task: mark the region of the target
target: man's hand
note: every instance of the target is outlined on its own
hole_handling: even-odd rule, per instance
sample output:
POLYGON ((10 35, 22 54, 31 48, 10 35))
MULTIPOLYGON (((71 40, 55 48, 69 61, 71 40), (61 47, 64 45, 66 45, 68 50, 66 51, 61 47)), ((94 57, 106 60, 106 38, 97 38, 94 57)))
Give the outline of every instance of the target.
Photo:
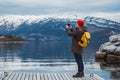
POLYGON ((66 28, 72 29, 72 26, 70 26, 66 25, 66 28))

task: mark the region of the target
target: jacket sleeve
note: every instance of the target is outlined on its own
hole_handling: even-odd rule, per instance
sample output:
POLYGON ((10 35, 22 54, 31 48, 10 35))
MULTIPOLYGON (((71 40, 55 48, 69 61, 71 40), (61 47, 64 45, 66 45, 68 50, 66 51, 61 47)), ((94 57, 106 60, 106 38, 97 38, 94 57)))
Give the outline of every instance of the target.
POLYGON ((72 29, 66 28, 66 31, 69 36, 74 36, 78 33, 72 29))

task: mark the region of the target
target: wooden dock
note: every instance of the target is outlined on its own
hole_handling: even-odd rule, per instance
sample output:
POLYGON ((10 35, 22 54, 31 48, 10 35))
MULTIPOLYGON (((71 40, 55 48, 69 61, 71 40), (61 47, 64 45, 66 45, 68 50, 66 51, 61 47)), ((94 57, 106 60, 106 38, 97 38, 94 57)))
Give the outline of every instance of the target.
POLYGON ((90 74, 84 76, 86 77, 78 78, 73 78, 72 75, 74 74, 62 73, 25 73, 19 72, 21 73, 15 72, 11 73, 8 73, 8 76, 6 77, 0 76, 2 78, 0 80, 104 80, 104 79, 95 74, 90 74))

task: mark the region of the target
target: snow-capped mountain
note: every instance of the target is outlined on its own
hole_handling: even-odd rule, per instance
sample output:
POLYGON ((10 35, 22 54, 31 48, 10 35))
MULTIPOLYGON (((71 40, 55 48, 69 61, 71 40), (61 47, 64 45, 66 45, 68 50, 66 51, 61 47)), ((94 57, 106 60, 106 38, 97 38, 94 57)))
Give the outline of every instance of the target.
POLYGON ((77 20, 77 17, 75 16, 69 16, 65 17, 59 16, 60 17, 52 16, 53 17, 49 16, 51 17, 47 16, 19 16, 21 15, 17 16, 12 15, 8 16, 1 16, 0 19, 0 34, 10 34, 25 37, 23 38, 34 40, 34 38, 36 39, 45 40, 49 38, 51 40, 64 36, 65 28, 66 24, 70 23, 74 24, 73 22, 77 20))
POLYGON ((48 18, 51 18, 58 19, 58 18, 66 20, 66 19, 70 19, 71 21, 76 19, 78 18, 74 15, 75 16, 68 15, 67 17, 65 16, 61 16, 55 17, 57 16, 42 15, 38 16, 30 15, 26 16, 16 15, 8 15, 6 16, 0 16, 0 27, 5 26, 9 29, 11 26, 12 28, 10 29, 13 29, 14 30, 22 24, 24 23, 28 25, 31 25, 33 23, 39 23, 41 21, 45 22, 43 23, 48 22, 46 21, 50 19, 48 18))
MULTIPOLYGON (((103 27, 113 28, 118 29, 120 30, 120 22, 113 21, 109 19, 100 18, 90 17, 85 17, 86 24, 89 26, 103 27)), ((114 19, 113 18, 113 20, 114 20, 114 19)))
MULTIPOLYGON (((47 16, 16 16, 12 15, 10 16, 1 16, 0 19, 0 34, 11 34, 24 37, 25 39, 30 40, 42 40, 40 41, 49 40, 56 40, 66 39, 68 38, 65 32, 65 28, 66 24, 70 23, 73 27, 74 28, 75 28, 76 20, 80 19, 79 18, 79 16, 73 15, 75 16, 71 16, 63 17, 65 16, 60 17, 50 16, 51 17, 47 16)), ((120 32, 120 23, 118 22, 106 19, 93 17, 85 17, 84 19, 86 23, 86 27, 88 27, 88 29, 91 33, 93 37, 98 37, 98 38, 102 35, 102 37, 112 35, 110 34, 115 34, 120 32), (103 33, 101 35, 98 33, 101 33, 101 32, 103 33)))

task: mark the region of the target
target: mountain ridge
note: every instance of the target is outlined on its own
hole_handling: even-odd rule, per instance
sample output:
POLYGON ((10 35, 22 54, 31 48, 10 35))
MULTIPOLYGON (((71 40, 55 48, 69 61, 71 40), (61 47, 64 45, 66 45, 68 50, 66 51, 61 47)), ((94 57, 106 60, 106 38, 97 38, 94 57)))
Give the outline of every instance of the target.
POLYGON ((119 28, 120 24, 119 22, 113 21, 109 19, 101 18, 89 17, 90 16, 86 17, 85 16, 85 20, 86 24, 90 26, 90 25, 95 26, 97 25, 97 27, 106 27, 120 29, 120 28, 119 28))
MULTIPOLYGON (((22 18, 24 17, 18 16, 17 20, 16 17, 14 20, 14 16, 9 17, 8 17, 4 19, 5 18, 0 19, 0 34, 10 34, 14 35, 21 36, 28 40, 43 40, 41 41, 48 40, 62 40, 66 39, 67 36, 65 32, 65 28, 66 24, 70 23, 73 27, 75 30, 76 20, 78 20, 78 16, 75 16, 74 14, 74 16, 62 18, 58 17, 40 16, 42 17, 35 16, 31 16, 27 17, 27 15, 24 20, 22 18), (11 19, 11 17, 13 17, 12 20, 10 20, 10 25, 9 23, 9 19, 11 19), (15 25, 14 27, 14 23, 17 23, 15 25), (5 23, 3 22, 1 21, 5 21, 5 23), (3 25, 1 24, 4 23, 3 25), (15 19, 15 22, 14 21, 15 19), (19 22, 20 21, 22 22, 19 22)), ((105 30, 106 34, 105 32, 106 35, 118 34, 120 30, 120 23, 103 18, 93 17, 88 16, 84 18, 86 24, 84 25, 89 29, 87 30, 91 32, 90 33, 94 35, 95 33, 97 34, 103 31, 103 34, 105 30)))

